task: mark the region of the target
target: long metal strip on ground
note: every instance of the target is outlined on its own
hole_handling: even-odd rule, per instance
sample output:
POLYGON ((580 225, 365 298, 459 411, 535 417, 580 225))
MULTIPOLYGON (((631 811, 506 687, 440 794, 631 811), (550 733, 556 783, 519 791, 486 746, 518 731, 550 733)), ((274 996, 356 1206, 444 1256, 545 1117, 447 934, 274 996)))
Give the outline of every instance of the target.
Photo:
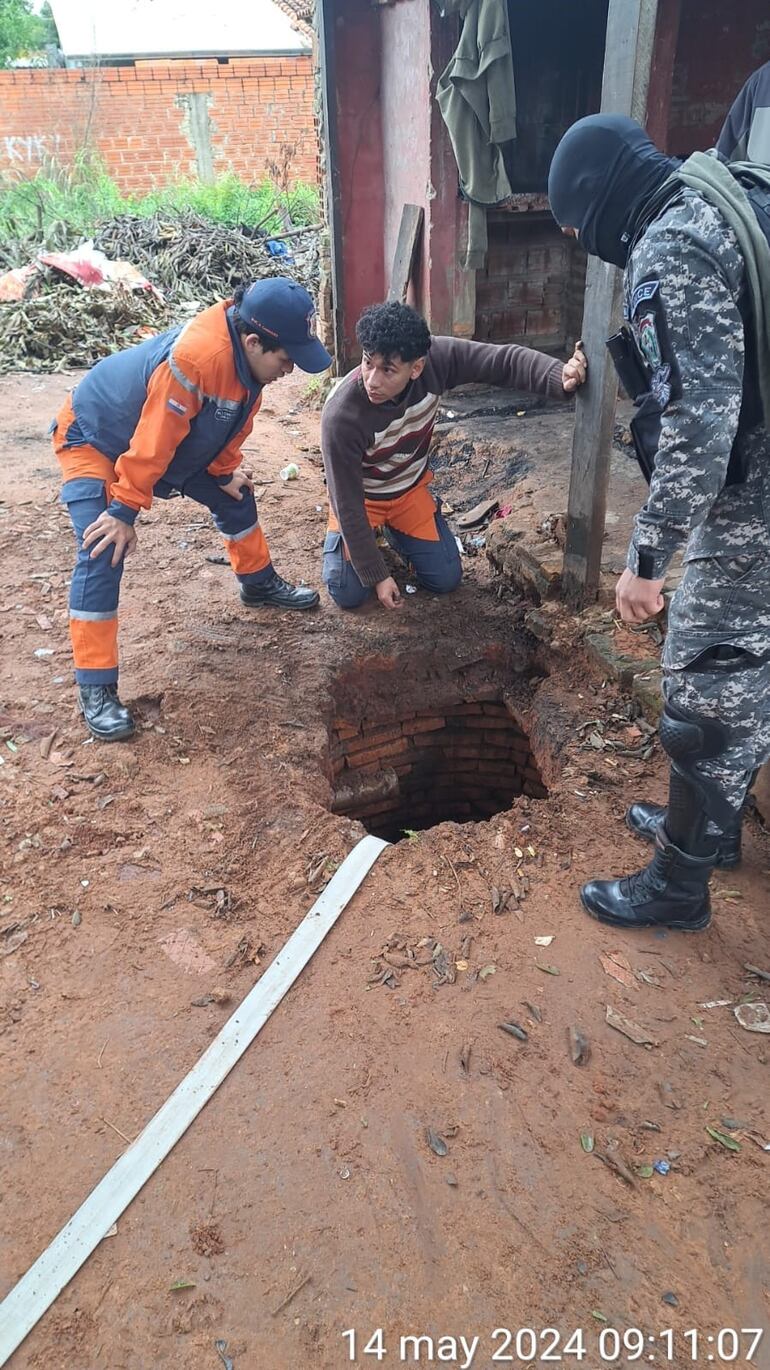
POLYGON ((368 835, 352 850, 275 959, 183 1081, 93 1191, 36 1262, 0 1304, 0 1368, 6 1362, 162 1162, 236 1064, 304 968, 359 887, 387 843, 368 835))

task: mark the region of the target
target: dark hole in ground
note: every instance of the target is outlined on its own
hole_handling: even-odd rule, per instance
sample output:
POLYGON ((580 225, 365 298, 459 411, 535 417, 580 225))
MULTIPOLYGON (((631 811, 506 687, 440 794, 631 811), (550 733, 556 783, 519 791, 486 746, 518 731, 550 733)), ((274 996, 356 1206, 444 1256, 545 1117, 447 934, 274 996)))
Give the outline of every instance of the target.
POLYGON ((502 700, 465 701, 450 706, 414 712, 388 723, 347 724, 339 719, 332 735, 332 764, 335 776, 334 812, 360 820, 371 834, 395 842, 411 831, 425 829, 444 821, 466 822, 484 820, 509 808, 514 799, 523 794, 536 798, 548 797, 527 736, 502 700))

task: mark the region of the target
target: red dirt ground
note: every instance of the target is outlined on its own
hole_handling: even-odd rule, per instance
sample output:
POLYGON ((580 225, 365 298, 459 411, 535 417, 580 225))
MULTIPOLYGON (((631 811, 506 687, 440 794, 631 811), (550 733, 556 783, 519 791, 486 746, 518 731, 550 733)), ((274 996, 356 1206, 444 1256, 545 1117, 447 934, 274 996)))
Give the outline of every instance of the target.
MULTIPOLYGON (((626 701, 591 674, 567 645, 531 682, 511 679, 552 797, 522 801, 485 824, 443 824, 387 850, 316 956, 212 1101, 9 1363, 16 1370, 218 1370, 220 1338, 235 1370, 335 1370, 349 1364, 494 1365, 511 1352, 495 1328, 529 1328, 584 1329, 587 1370, 611 1362, 613 1329, 676 1330, 672 1361, 661 1341, 646 1343, 640 1364, 694 1364, 684 1331, 700 1330, 699 1363, 721 1365, 718 1329, 762 1327, 767 1311, 768 1038, 741 1029, 731 1007, 743 996, 770 997, 744 963, 770 969, 767 835, 750 821, 743 868, 714 878, 714 922, 703 935, 618 935, 582 913, 576 887, 590 875, 629 872, 645 855, 621 821, 633 796, 662 797, 666 771, 657 749, 647 761, 626 701), (410 946, 432 937, 461 962, 454 982, 435 987, 432 967, 403 970, 395 987, 370 983, 383 944, 399 933, 410 946), (657 1046, 637 1046, 605 1023, 607 1005, 643 1026, 657 1046), (573 1065, 566 1036, 576 1024, 591 1042, 589 1063, 573 1065), (481 1338, 470 1363, 443 1337, 481 1338), (611 953, 628 959, 621 984, 599 961, 611 953), (385 1356, 364 1355, 365 1340, 382 1327, 385 1356), (448 1155, 437 1157, 425 1142, 429 1127, 446 1140, 448 1155), (705 1132, 709 1125, 740 1139, 735 1153, 705 1132), (524 1044, 498 1028, 513 1018, 529 1031, 524 1044), (660 1158, 671 1162, 667 1175, 638 1173, 660 1158), (431 1336, 417 1362, 408 1334, 431 1336), (626 1163, 631 1184, 598 1155, 626 1163), (354 1361, 342 1332, 358 1332, 354 1361)), ((360 716, 376 716, 455 671, 463 689, 482 689, 535 646, 520 630, 521 606, 495 588, 483 555, 469 562, 466 583, 449 601, 409 596, 401 613, 340 614, 325 599, 319 614, 295 617, 241 608, 228 569, 204 561, 220 549, 201 509, 185 501, 158 503, 140 525, 140 546, 125 575, 122 623, 122 694, 142 722, 134 743, 110 747, 88 741, 74 709, 65 614, 72 541, 44 431, 73 377, 0 380, 0 723, 3 878, 0 894, 0 1018, 4 1115, 0 1129, 0 1295, 11 1288, 184 1076, 312 904, 324 880, 364 831, 330 812, 329 725, 360 694, 360 716), (377 691, 367 700, 365 663, 379 670, 377 691)), ((301 378, 272 390, 249 449, 264 490, 261 512, 279 570, 317 584, 324 519, 317 413, 298 405, 301 378), (298 454, 300 481, 284 486, 277 471, 298 454)), ((563 446, 569 416, 560 413, 537 440, 563 446)), ((441 489, 459 509, 475 502, 461 482, 441 489)), ((753 1364, 770 1367, 768 1333, 753 1364)))

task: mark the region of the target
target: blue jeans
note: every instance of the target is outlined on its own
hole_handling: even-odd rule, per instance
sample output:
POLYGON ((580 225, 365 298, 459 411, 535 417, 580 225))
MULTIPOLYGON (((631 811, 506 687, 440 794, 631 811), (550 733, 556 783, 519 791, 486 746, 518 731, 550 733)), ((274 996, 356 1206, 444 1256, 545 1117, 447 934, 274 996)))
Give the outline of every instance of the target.
MULTIPOLYGON (((439 540, 418 539, 385 525, 385 534, 391 546, 414 568, 415 578, 420 586, 434 594, 447 594, 456 589, 462 578, 462 564, 455 538, 442 515, 438 511, 434 517, 439 540)), ((328 532, 324 544, 322 579, 335 603, 341 608, 352 609, 359 607, 373 592, 373 588, 362 584, 347 556, 341 532, 328 532)))

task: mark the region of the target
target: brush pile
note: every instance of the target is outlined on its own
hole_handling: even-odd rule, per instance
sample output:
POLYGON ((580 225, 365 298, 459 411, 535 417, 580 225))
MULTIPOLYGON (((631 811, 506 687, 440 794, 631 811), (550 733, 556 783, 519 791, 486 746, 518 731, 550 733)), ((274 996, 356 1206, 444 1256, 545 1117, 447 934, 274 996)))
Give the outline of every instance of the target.
POLYGON ((170 326, 173 320, 167 305, 152 294, 118 288, 108 293, 82 287, 59 275, 53 282, 47 280, 38 293, 22 300, 0 303, 0 373, 13 370, 46 373, 91 366, 103 357, 152 335, 170 326))
POLYGON ((101 224, 92 242, 48 262, 44 253, 0 277, 0 372, 15 370, 41 373, 88 367, 105 356, 186 319, 209 304, 230 297, 238 285, 274 275, 289 275, 316 295, 319 275, 318 227, 290 230, 288 241, 266 238, 264 234, 249 228, 228 227, 189 211, 174 217, 158 214, 148 217, 124 214, 101 224), (81 254, 98 258, 103 253, 115 271, 113 278, 94 285, 81 270, 73 273, 66 261, 81 254), (143 286, 128 277, 132 273, 146 277, 143 286))
POLYGON ((150 217, 122 215, 102 225, 95 238, 95 245, 109 257, 126 259, 139 268, 172 301, 197 301, 203 306, 230 296, 239 285, 269 276, 290 275, 315 295, 318 275, 318 228, 292 229, 290 239, 285 244, 288 255, 273 255, 266 244, 278 242, 252 230, 218 224, 189 211, 173 218, 157 214, 150 217))

